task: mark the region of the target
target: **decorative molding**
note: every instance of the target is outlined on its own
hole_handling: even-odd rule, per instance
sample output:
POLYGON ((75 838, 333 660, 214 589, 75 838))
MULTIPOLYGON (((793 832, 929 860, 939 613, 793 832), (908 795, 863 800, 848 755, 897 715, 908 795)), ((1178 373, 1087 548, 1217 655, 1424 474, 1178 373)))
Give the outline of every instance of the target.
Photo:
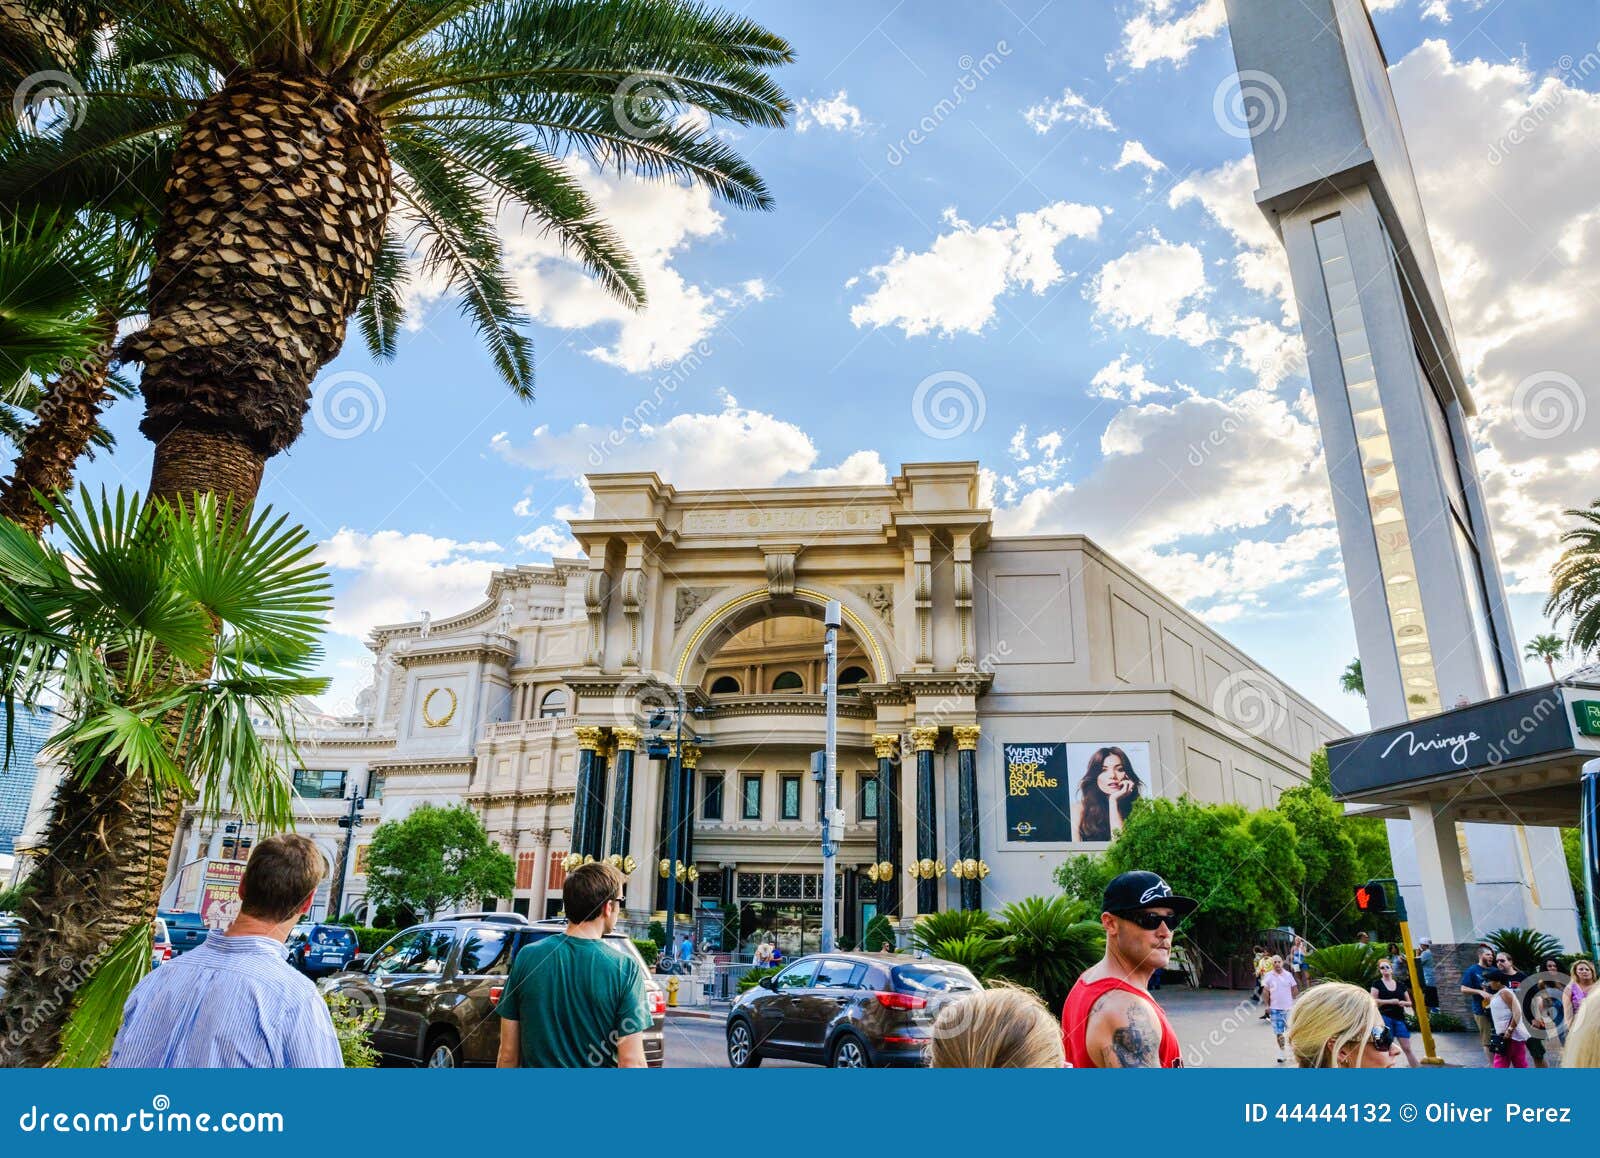
POLYGON ((953 598, 958 624, 958 653, 955 666, 958 671, 972 670, 975 666, 972 653, 975 632, 973 626, 973 572, 971 535, 957 533, 954 537, 953 562, 953 598))
POLYGON ((918 726, 911 729, 911 736, 914 750, 918 752, 935 750, 940 729, 936 726, 918 726))
MULTIPOLYGON (((492 790, 470 791, 462 794, 462 799, 488 805, 511 803, 544 803, 557 804, 574 802, 576 795, 575 789, 559 789, 555 790, 492 790)), ((538 833, 530 833, 539 844, 538 833)))
POLYGON ((931 536, 927 534, 916 534, 913 540, 913 568, 914 582, 913 595, 916 618, 916 651, 915 664, 919 667, 931 667, 933 662, 932 649, 932 575, 931 536))
POLYGON ((445 728, 451 724, 459 707, 459 698, 454 689, 447 687, 436 687, 429 690, 422 702, 420 711, 425 726, 430 729, 445 728), (431 702, 441 691, 449 697, 449 705, 441 715, 435 716, 430 709, 431 702))
POLYGON ((612 736, 614 744, 614 750, 641 750, 643 746, 642 734, 639 729, 630 727, 617 727, 613 729, 612 736))
POLYGON ((369 762, 369 771, 380 771, 386 774, 401 773, 435 773, 457 771, 466 773, 470 776, 476 769, 476 757, 448 757, 432 759, 424 758, 402 758, 393 760, 369 762))
POLYGON ((969 672, 951 673, 938 673, 924 672, 902 673, 897 677, 899 681, 911 695, 978 696, 988 691, 994 680, 993 671, 974 670, 969 672))
POLYGON ((584 662, 587 667, 600 668, 604 665, 605 643, 605 610, 611 587, 610 577, 604 570, 604 552, 602 546, 587 573, 584 592, 585 612, 589 626, 589 638, 584 662))
POLYGON ((891 585, 882 583, 868 585, 848 586, 845 589, 859 596, 877 615, 891 630, 894 625, 894 615, 895 593, 891 585))
POLYGON ((802 549, 801 545, 784 545, 764 549, 768 594, 775 598, 794 596, 795 590, 796 560, 802 549))
POLYGON ((896 733, 873 733, 872 738, 875 757, 879 759, 894 759, 899 756, 902 744, 902 737, 896 733))
POLYGON ((603 740, 602 729, 596 726, 585 726, 579 725, 574 730, 580 751, 587 751, 596 752, 601 749, 603 740))
POLYGON ((515 648, 497 634, 460 639, 432 641, 419 645, 415 644, 404 646, 392 655, 393 662, 401 669, 462 660, 498 662, 509 666, 516 658, 515 648))
MULTIPOLYGON (((752 696, 719 696, 706 713, 711 719, 721 719, 767 715, 800 716, 821 716, 825 709, 825 696, 799 693, 766 693, 752 696)), ((876 712, 872 705, 851 702, 842 696, 837 705, 838 718, 869 720, 875 718, 876 712)))
POLYGON ((981 728, 977 725, 959 725, 951 728, 959 751, 973 751, 977 750, 981 728))
POLYGON ((690 618, 713 596, 724 588, 716 587, 699 587, 681 586, 676 589, 674 616, 674 631, 678 630, 690 618))

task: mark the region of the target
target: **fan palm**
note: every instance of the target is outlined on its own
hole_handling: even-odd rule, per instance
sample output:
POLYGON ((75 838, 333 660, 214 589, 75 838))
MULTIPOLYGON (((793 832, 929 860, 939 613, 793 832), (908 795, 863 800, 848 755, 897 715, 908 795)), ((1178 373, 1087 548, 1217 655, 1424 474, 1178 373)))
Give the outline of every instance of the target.
POLYGON ((194 81, 180 119, 165 100, 149 101, 136 92, 81 113, 121 127, 89 137, 48 166, 13 173, 0 188, 27 183, 48 192, 87 185, 81 170, 100 165, 91 138, 119 148, 135 132, 182 126, 156 241, 148 325, 121 347, 125 360, 142 363, 143 429, 156 442, 151 497, 187 496, 199 490, 254 496, 266 458, 285 450, 300 434, 314 374, 340 350, 349 320, 357 315, 370 343, 392 351, 404 277, 402 255, 415 248, 425 269, 447 279, 472 318, 500 373, 521 395, 532 393, 532 352, 500 257, 497 223, 503 208, 531 215, 615 295, 633 306, 643 303, 644 288, 629 256, 567 164, 574 155, 602 168, 698 183, 738 207, 770 207, 770 194, 750 166, 716 134, 715 122, 782 126, 788 102, 767 74, 792 58, 788 44, 751 21, 679 0, 175 0, 152 8, 134 0, 112 0, 122 53, 192 69, 194 81), (217 92, 203 93, 206 76, 225 78, 217 92))
POLYGON ((1562 656, 1566 650, 1566 643, 1557 634, 1541 634, 1536 636, 1525 646, 1524 657, 1529 660, 1542 660, 1546 663, 1552 682, 1556 679, 1554 660, 1562 656))
POLYGON ((918 917, 911 933, 910 940, 913 948, 933 954, 934 946, 942 942, 959 940, 970 935, 988 936, 994 932, 996 923, 988 913, 981 910, 951 909, 918 917))
POLYGON ((992 965, 993 974, 1035 991, 1058 1015, 1079 975, 1101 958, 1104 951, 1104 932, 1101 923, 1090 918, 1090 906, 1061 895, 1049 898, 1031 897, 1010 903, 1001 910, 1000 923, 1003 951, 992 965))
MULTIPOLYGON (((21 913, 28 922, 0 1013, 0 1062, 45 1065, 55 1057, 68 1011, 61 995, 77 992, 83 977, 63 972, 61 962, 125 962, 128 943, 137 942, 148 957, 148 923, 162 884, 178 801, 192 798, 211 811, 224 799, 271 831, 291 821, 288 775, 250 723, 253 715, 293 731, 292 704, 325 688, 326 681, 308 675, 321 656, 316 643, 329 602, 327 576, 309 558, 314 546, 304 531, 265 511, 252 518, 208 495, 187 508, 118 497, 93 502, 85 492, 76 504, 52 506, 62 546, 51 546, 9 520, 0 519, 0 707, 7 712, 53 698, 65 722, 47 748, 67 770, 21 913)), ((121 1007, 103 985, 78 995, 96 1009, 121 1007)), ((77 1040, 74 1057, 93 1059, 102 1033, 77 1040)), ((138 974, 119 967, 110 986, 122 995, 138 974)))
POLYGON ((1600 645, 1600 500, 1596 500, 1586 509, 1568 509, 1565 514, 1580 521, 1579 525, 1564 532, 1560 540, 1567 545, 1552 571, 1552 590, 1544 609, 1544 614, 1558 624, 1565 617, 1571 620, 1566 643, 1572 652, 1585 655, 1600 645))

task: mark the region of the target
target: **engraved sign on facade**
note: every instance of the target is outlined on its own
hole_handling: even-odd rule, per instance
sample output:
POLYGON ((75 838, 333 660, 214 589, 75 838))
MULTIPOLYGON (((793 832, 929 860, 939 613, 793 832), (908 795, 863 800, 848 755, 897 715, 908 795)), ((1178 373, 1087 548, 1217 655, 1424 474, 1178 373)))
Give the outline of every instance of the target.
POLYGON ((845 531, 877 529, 889 520, 889 511, 883 507, 843 507, 824 508, 813 507, 762 509, 697 509, 684 512, 682 528, 685 533, 721 533, 795 531, 845 531))

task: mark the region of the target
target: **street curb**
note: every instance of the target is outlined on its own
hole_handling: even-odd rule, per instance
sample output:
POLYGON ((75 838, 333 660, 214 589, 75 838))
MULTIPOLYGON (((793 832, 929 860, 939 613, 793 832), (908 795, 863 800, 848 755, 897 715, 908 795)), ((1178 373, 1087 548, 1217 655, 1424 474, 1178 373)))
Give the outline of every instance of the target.
POLYGON ((666 1016, 670 1018, 683 1018, 713 1021, 725 1021, 726 1015, 721 1013, 676 1007, 667 1007, 666 1016))

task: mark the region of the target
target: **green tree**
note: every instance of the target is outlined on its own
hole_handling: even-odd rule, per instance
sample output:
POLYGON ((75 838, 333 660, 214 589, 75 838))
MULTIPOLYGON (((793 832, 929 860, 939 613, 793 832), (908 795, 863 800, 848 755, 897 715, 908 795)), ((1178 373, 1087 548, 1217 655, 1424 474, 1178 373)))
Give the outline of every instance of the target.
POLYGON ((1214 956, 1227 956, 1261 929, 1277 925, 1295 914, 1306 868, 1295 851, 1294 827, 1283 817, 1269 812, 1250 814, 1237 805, 1202 805, 1186 797, 1177 799, 1151 798, 1138 802, 1118 838, 1106 851, 1106 865, 1114 874, 1137 869, 1159 872, 1177 893, 1197 898, 1201 907, 1183 923, 1185 932, 1202 950, 1214 956))
POLYGON ((1362 879, 1359 875, 1360 857, 1354 840, 1348 832, 1342 807, 1321 787, 1309 784, 1282 792, 1277 810, 1295 826, 1297 852, 1305 867, 1294 924, 1312 943, 1320 945, 1352 938, 1357 930, 1352 915, 1352 892, 1362 879))
POLYGON ((1340 676, 1340 686, 1344 692, 1365 697, 1364 678, 1360 659, 1356 658, 1350 662, 1340 676))
POLYGON ((7 714, 50 698, 65 721, 47 748, 68 769, 43 841, 52 852, 35 866, 19 909, 27 924, 0 1011, 0 1063, 39 1067, 55 1060, 71 1005, 60 996, 77 992, 80 1013, 71 1057, 92 1063, 109 1044, 128 990, 149 962, 150 924, 167 863, 148 843, 157 816, 175 815, 181 800, 198 799, 203 812, 214 813, 223 801, 272 832, 292 822, 288 772, 250 723, 260 716, 292 738, 297 700, 323 692, 328 681, 308 675, 320 659, 317 638, 330 602, 326 572, 309 560, 314 546, 304 531, 265 510, 252 518, 206 497, 190 509, 119 496, 94 502, 84 493, 76 505, 52 508, 59 547, 0 518, 0 705, 7 714), (110 970, 79 992, 80 975, 62 962, 98 962, 110 970))
POLYGON ((464 805, 446 808, 423 804, 401 820, 384 822, 377 827, 368 854, 368 898, 379 906, 406 906, 433 919, 441 910, 458 907, 468 900, 509 895, 514 888, 515 868, 513 859, 490 840, 478 816, 464 805))
POLYGON ((1093 905, 1100 905, 1105 887, 1115 873, 1108 868, 1106 857, 1102 854, 1079 854, 1069 858, 1055 869, 1053 876, 1056 883, 1068 897, 1093 905))
POLYGON ((1569 509, 1563 513, 1580 522, 1563 533, 1560 540, 1567 545, 1553 569, 1551 593, 1544 607, 1544 614, 1558 624, 1564 619, 1571 621, 1566 641, 1569 651, 1579 655, 1586 655, 1600 645, 1600 500, 1596 500, 1586 509, 1569 509))
POLYGON ((1586 889, 1581 830, 1576 828, 1565 828, 1560 830, 1563 848, 1572 888, 1577 901, 1581 939, 1587 942, 1589 900, 1586 889))
POLYGON ((1556 679, 1554 664, 1555 659, 1562 657, 1566 650, 1566 643, 1559 635, 1546 633, 1534 636, 1525 647, 1524 655, 1525 659, 1545 662, 1552 682, 1556 679))

